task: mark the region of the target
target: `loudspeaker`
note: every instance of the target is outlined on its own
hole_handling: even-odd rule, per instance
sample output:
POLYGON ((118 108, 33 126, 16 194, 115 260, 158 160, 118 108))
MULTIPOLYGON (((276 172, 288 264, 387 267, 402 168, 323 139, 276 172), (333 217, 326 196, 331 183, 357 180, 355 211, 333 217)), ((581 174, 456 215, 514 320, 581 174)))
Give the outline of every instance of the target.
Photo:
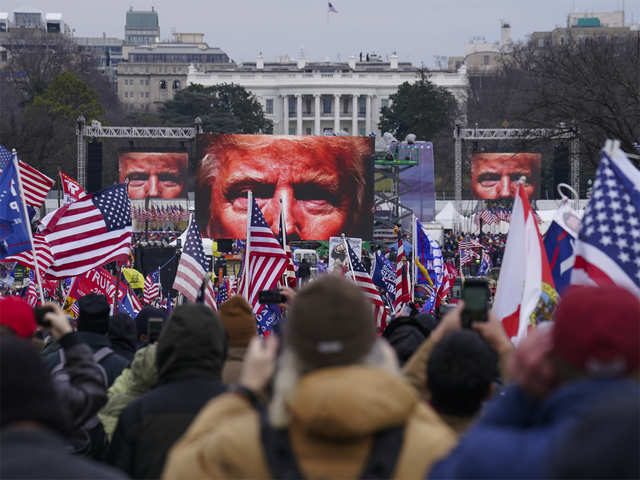
POLYGON ((87 157, 87 180, 86 189, 88 193, 91 193, 100 190, 102 187, 102 165, 103 159, 102 142, 88 142, 87 157))
POLYGON ((218 246, 218 251, 220 252, 227 253, 231 253, 233 249, 233 240, 231 239, 218 239, 217 241, 216 239, 218 246))

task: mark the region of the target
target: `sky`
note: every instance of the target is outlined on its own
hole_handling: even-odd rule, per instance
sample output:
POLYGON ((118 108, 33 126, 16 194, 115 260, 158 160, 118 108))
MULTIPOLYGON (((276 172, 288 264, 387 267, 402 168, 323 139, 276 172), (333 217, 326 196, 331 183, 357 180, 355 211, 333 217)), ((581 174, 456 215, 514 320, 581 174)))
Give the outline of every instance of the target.
POLYGON ((386 57, 396 51, 401 61, 409 61, 417 65, 434 66, 434 56, 463 56, 466 43, 474 37, 483 37, 491 43, 500 39, 500 20, 510 22, 513 40, 522 40, 533 31, 544 31, 566 25, 567 14, 572 11, 583 12, 625 10, 625 23, 640 23, 640 0, 331 0, 338 13, 327 14, 327 0, 54 0, 1 0, 0 11, 11 12, 24 6, 63 14, 64 19, 75 31, 75 36, 99 36, 104 32, 108 36, 124 38, 125 12, 132 6, 135 10, 149 10, 153 5, 158 12, 162 39, 170 38, 172 32, 203 32, 208 45, 220 47, 236 62, 254 61, 260 51, 268 62, 284 55, 297 58, 302 50, 308 60, 347 60, 350 55, 358 56, 359 52, 374 52, 386 57))

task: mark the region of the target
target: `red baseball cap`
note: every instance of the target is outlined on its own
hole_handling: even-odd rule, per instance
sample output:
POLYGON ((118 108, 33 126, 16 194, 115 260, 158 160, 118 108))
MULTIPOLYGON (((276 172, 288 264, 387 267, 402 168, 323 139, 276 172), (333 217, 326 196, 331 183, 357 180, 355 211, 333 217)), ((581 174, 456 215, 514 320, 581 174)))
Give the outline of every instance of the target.
POLYGON ((574 286, 564 293, 555 313, 555 320, 553 330, 553 350, 560 358, 590 374, 608 376, 626 374, 636 371, 640 364, 640 300, 628 290, 618 286, 574 286))
POLYGON ((15 332, 17 336, 28 339, 35 333, 37 327, 33 308, 22 298, 16 296, 0 297, 0 324, 4 325, 10 328, 15 332))

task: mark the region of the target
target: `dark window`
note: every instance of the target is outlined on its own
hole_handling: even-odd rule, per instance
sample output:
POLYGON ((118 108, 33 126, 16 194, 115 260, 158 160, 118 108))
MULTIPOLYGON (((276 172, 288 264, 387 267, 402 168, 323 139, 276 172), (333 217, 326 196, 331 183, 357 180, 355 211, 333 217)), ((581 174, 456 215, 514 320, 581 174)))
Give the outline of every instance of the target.
POLYGON ((167 87, 167 82, 165 80, 161 80, 160 83, 160 89, 166 89, 167 87))
POLYGON ((289 115, 291 116, 296 114, 296 99, 294 98, 288 97, 288 107, 289 115))
POLYGON ((323 97, 325 98, 322 98, 323 110, 321 111, 325 114, 329 114, 332 113, 332 99, 328 97, 323 97))
POLYGON ((273 109, 274 103, 273 99, 267 99, 266 102, 266 113, 269 114, 273 114, 273 109))
POLYGON ((360 115, 365 115, 366 113, 366 98, 363 97, 358 99, 358 111, 360 115))
POLYGON ((343 102, 342 100, 343 106, 343 112, 344 114, 348 114, 349 112, 349 105, 351 101, 351 99, 349 98, 343 98, 343 102))
POLYGON ((180 89, 180 80, 174 80, 173 83, 173 89, 180 89))

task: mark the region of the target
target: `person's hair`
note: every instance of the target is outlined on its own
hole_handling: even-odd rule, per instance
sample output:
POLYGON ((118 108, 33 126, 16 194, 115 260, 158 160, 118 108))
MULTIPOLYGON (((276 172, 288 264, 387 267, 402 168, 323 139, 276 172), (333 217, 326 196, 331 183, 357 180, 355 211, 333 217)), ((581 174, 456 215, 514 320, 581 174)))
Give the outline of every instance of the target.
POLYGON ((427 364, 427 386, 431 395, 431 404, 439 413, 458 416, 472 416, 480 410, 483 402, 489 395, 492 383, 496 376, 498 359, 497 354, 480 335, 473 331, 467 330, 457 330, 446 335, 434 347, 427 364))
MULTIPOLYGON (((277 428, 285 428, 289 425, 290 417, 287 407, 287 403, 301 378, 306 374, 317 369, 310 367, 296 355, 292 348, 285 345, 278 360, 278 368, 275 374, 273 384, 273 395, 268 407, 268 414, 271 425, 277 428)), ((384 339, 378 339, 372 349, 359 361, 352 363, 357 365, 376 367, 395 375, 399 375, 399 366, 393 350, 384 339)))
MULTIPOLYGON (((366 137, 326 137, 312 136, 298 137, 263 135, 241 135, 222 134, 208 137, 212 139, 204 152, 198 175, 198 186, 207 192, 206 204, 210 202, 210 189, 215 182, 221 167, 221 162, 226 161, 226 153, 230 151, 244 151, 249 154, 268 148, 281 158, 290 158, 293 163, 297 154, 325 155, 336 158, 337 172, 340 177, 340 183, 345 185, 345 190, 354 201, 349 211, 351 225, 361 230, 361 223, 370 221, 370 212, 372 208, 372 200, 366 191, 367 173, 364 159, 372 154, 370 139, 366 137)), ((210 222, 208 218, 203 224, 210 222)), ((209 208, 201 210, 208 212, 209 208)))

